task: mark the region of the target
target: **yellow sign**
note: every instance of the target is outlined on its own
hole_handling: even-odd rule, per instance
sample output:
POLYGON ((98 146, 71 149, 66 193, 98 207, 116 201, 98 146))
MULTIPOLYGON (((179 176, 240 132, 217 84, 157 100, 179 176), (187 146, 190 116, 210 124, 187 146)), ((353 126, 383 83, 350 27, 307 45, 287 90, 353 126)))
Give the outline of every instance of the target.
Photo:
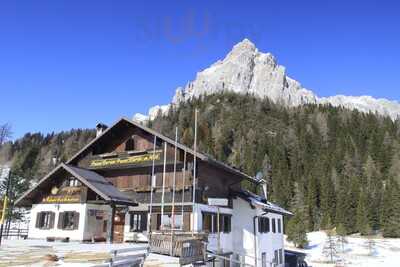
POLYGON ((8 202, 8 197, 6 196, 4 197, 3 206, 2 215, 0 220, 0 224, 3 224, 5 219, 6 213, 8 202))
POLYGON ((98 159, 91 161, 90 166, 91 167, 104 167, 118 165, 122 165, 135 164, 152 161, 155 160, 160 160, 161 158, 161 152, 159 152, 154 154, 152 153, 147 154, 143 155, 130 156, 125 158, 118 158, 102 159, 98 159))
POLYGON ((58 189, 56 193, 55 194, 54 186, 51 191, 51 194, 47 196, 42 199, 42 203, 78 203, 82 201, 85 195, 86 188, 82 187, 67 187, 59 189, 58 189))
POLYGON ((45 203, 75 203, 80 202, 81 199, 80 196, 48 196, 44 198, 43 198, 42 202, 45 203))

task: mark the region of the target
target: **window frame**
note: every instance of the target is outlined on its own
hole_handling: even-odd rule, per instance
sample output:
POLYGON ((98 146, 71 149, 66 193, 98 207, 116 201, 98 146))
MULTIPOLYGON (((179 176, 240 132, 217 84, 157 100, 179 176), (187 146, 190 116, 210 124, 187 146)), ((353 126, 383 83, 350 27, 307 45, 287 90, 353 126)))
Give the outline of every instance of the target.
POLYGON ((51 211, 41 211, 36 214, 37 218, 36 219, 36 223, 35 228, 42 230, 49 230, 54 228, 54 225, 55 213, 51 211), (43 222, 43 226, 42 224, 43 222))
POLYGON ((135 151, 136 147, 136 143, 135 136, 132 136, 128 138, 125 142, 125 146, 124 151, 128 152, 131 151, 135 151))
POLYGON ((276 219, 274 218, 272 218, 272 224, 271 222, 272 226, 272 233, 276 233, 277 232, 276 229, 277 231, 276 226, 276 219))
POLYGON ((279 249, 278 254, 279 260, 279 264, 283 264, 283 249, 279 249))
MULTIPOLYGON (((213 234, 218 233, 218 214, 213 212, 202 212, 202 230, 213 234), (207 224, 206 226, 206 222, 208 222, 207 224), (205 229, 208 228, 210 229, 205 229)), ((227 234, 231 233, 232 229, 232 221, 231 219, 232 215, 230 214, 220 213, 219 216, 219 232, 227 234)))
POLYGON ((258 217, 258 221, 259 225, 258 226, 258 232, 261 233, 269 233, 270 231, 270 218, 268 217, 258 217))
POLYGON ((131 232, 142 232, 147 231, 147 223, 148 217, 147 219, 148 213, 144 211, 133 211, 128 214, 130 215, 129 230, 131 232), (135 223, 135 217, 139 217, 139 220, 136 220, 136 226, 135 223))
POLYGON ((282 223, 280 218, 278 219, 277 220, 277 227, 278 225, 277 229, 278 228, 277 232, 280 233, 282 233, 282 223))
POLYGON ((58 222, 58 229, 65 231, 72 231, 77 230, 79 229, 79 225, 80 213, 76 211, 63 211, 59 213, 58 222), (66 225, 66 218, 71 218, 72 222, 72 224, 71 226, 67 228, 66 225))

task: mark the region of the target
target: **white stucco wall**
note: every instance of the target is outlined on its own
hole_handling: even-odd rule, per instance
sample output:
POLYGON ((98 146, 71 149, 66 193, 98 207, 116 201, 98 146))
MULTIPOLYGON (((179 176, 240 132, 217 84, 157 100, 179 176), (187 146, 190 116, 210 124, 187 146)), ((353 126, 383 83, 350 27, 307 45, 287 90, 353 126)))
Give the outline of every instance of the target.
POLYGON ((89 209, 104 210, 109 216, 112 212, 108 206, 101 205, 83 204, 77 204, 36 204, 32 206, 31 213, 31 219, 29 225, 28 237, 34 239, 44 239, 47 237, 63 238, 68 237, 72 240, 81 241, 86 240, 90 240, 93 236, 106 237, 106 233, 102 232, 103 225, 98 221, 96 222, 95 218, 90 218, 93 216, 89 216, 89 209), (63 230, 57 228, 59 216, 59 212, 72 211, 79 212, 79 227, 75 230, 63 230), (39 229, 35 227, 36 223, 37 213, 46 211, 50 211, 55 213, 54 227, 51 229, 39 229))
MULTIPOLYGON (((194 211, 195 225, 195 231, 201 232, 203 224, 203 218, 202 213, 205 212, 215 213, 216 214, 218 210, 217 207, 210 206, 203 204, 195 204, 194 211)), ((224 252, 228 252, 233 250, 233 228, 232 228, 230 233, 226 233, 220 232, 220 241, 221 247, 224 252)), ((208 240, 208 245, 207 249, 214 251, 217 251, 218 245, 218 233, 209 233, 208 240)), ((220 214, 226 214, 233 215, 233 209, 221 207, 219 209, 220 214)), ((232 215, 231 224, 233 220, 234 220, 232 215)))
MULTIPOLYGON (((266 214, 268 215, 263 215, 265 212, 260 208, 251 209, 249 203, 239 198, 233 200, 232 235, 233 233, 233 252, 243 255, 247 264, 254 265, 255 261, 254 257, 255 253, 254 249, 255 245, 255 238, 256 238, 257 248, 257 266, 261 266, 261 256, 263 252, 267 252, 267 266, 271 266, 269 264, 274 259, 274 251, 280 249, 284 250, 283 223, 282 215, 271 213, 266 214), (254 237, 254 216, 260 216, 269 217, 270 221, 270 233, 259 233, 258 228, 258 220, 255 221, 256 237, 254 237), (281 224, 282 233, 272 233, 272 218, 281 219, 282 226, 281 224)), ((283 264, 276 266, 284 266, 284 261, 283 264)))
MULTIPOLYGON (((147 242, 148 240, 148 231, 138 232, 131 232, 130 229, 130 214, 128 211, 125 215, 124 236, 124 242, 147 242)), ((139 206, 133 207, 129 207, 129 211, 143 211, 147 212, 148 210, 148 204, 139 204, 139 206)), ((148 214, 147 222, 149 222, 150 218, 150 214, 148 214)))
POLYGON ((84 231, 83 240, 92 240, 92 238, 99 238, 101 237, 106 239, 107 237, 107 230, 103 232, 104 220, 106 220, 108 225, 111 214, 111 207, 107 205, 102 205, 86 204, 86 208, 85 225, 84 231), (96 219, 96 216, 91 216, 90 214, 90 210, 92 210, 103 211, 104 215, 104 216, 103 220, 100 220, 96 219))
MULTIPOLYGON (((267 233, 258 234, 257 239, 258 237, 258 252, 260 260, 262 251, 267 253, 267 262, 273 262, 274 256, 274 252, 275 250, 284 249, 283 226, 283 216, 279 214, 269 213, 265 216, 269 218, 270 226, 270 231, 271 232, 267 233), (276 223, 278 223, 278 219, 280 219, 281 225, 281 229, 282 233, 278 233, 278 227, 276 227, 276 233, 272 233, 272 219, 275 219, 276 223)), ((283 256, 283 264, 279 264, 276 266, 284 266, 284 254, 283 256)))

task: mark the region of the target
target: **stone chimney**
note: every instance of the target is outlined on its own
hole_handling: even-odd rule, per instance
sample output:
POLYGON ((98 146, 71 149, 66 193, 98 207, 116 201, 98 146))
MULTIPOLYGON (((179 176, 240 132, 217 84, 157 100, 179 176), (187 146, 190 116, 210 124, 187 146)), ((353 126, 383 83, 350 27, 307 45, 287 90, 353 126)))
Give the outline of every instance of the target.
POLYGON ((96 126, 96 137, 100 136, 108 127, 108 126, 102 123, 98 123, 96 126))

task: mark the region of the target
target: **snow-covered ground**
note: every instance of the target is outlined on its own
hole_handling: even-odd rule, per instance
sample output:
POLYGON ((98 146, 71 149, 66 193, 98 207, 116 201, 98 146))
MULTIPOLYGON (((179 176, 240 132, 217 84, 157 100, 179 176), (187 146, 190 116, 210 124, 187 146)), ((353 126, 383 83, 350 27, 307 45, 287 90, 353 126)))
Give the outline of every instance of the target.
MULTIPOLYGON (((128 243, 114 244, 100 243, 90 244, 75 242, 64 243, 60 242, 47 242, 44 240, 3 240, 0 249, 0 267, 17 266, 42 266, 89 267, 94 266, 103 262, 111 257, 110 252, 111 250, 137 247, 144 248, 143 253, 147 245, 145 244, 132 244, 128 243), (45 259, 45 255, 55 255, 60 259, 55 262, 50 262, 45 259)), ((179 266, 177 258, 169 257, 155 254, 151 254, 146 258, 145 266, 165 266, 170 267, 175 266, 179 266)))
MULTIPOLYGON (((347 244, 346 242, 342 248, 341 242, 337 242, 337 238, 333 236, 336 245, 336 260, 340 263, 328 263, 330 260, 330 255, 324 254, 324 247, 327 247, 327 237, 326 232, 313 232, 308 234, 309 246, 305 249, 300 251, 307 253, 306 262, 313 267, 329 267, 333 266, 364 267, 400 267, 400 239, 388 239, 379 237, 375 237, 370 239, 356 235, 346 237, 347 244)), ((286 244, 286 248, 290 249, 294 249, 292 243, 288 242, 286 244)))

